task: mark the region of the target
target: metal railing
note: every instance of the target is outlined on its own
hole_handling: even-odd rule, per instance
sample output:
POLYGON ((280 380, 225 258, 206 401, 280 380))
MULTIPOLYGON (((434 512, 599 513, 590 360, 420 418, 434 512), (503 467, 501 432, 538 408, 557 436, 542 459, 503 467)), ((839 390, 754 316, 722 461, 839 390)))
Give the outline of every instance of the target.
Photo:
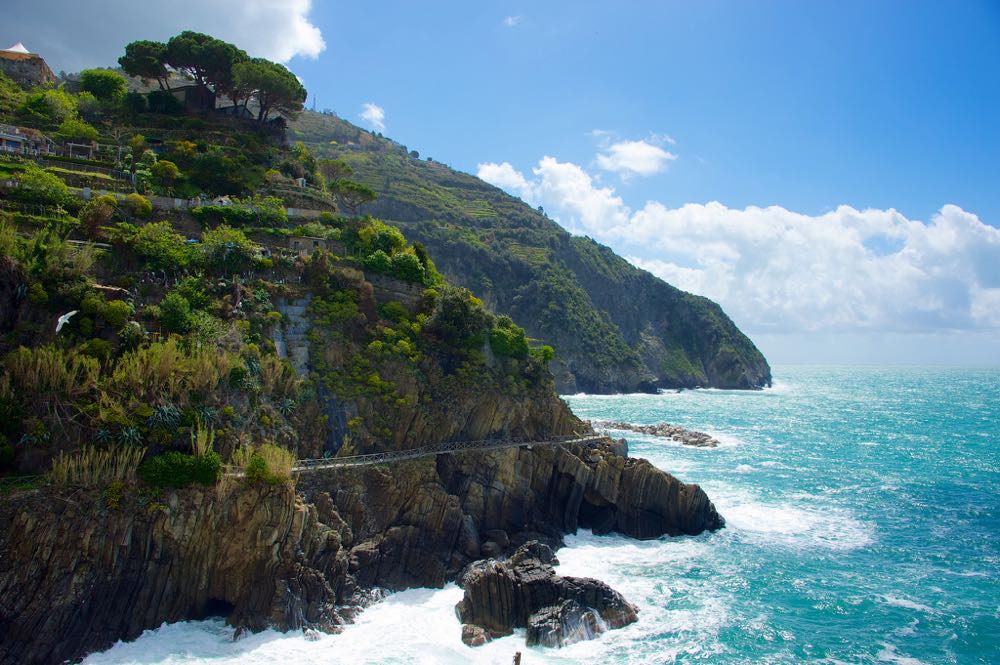
POLYGON ((606 438, 602 435, 584 435, 573 434, 546 438, 542 440, 531 440, 520 438, 494 439, 446 442, 410 449, 341 457, 298 460, 292 472, 299 473, 325 469, 380 464, 414 459, 431 456, 469 451, 482 451, 508 448, 574 444, 593 445, 606 438))

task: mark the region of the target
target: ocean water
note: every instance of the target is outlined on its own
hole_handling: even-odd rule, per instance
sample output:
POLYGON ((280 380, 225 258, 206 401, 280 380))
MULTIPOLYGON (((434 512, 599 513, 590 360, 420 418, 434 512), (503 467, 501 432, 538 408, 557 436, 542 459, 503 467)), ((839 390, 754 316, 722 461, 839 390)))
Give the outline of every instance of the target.
POLYGON ((602 578, 641 608, 637 624, 560 650, 525 649, 522 633, 473 650, 462 645, 453 607, 463 593, 454 585, 438 590, 419 589, 395 594, 369 609, 340 635, 310 638, 270 631, 233 641, 232 631, 217 620, 167 625, 87 659, 85 663, 394 663, 510 663, 515 651, 523 651, 523 663, 901 663, 1000 663, 1000 369, 777 367, 775 388, 760 392, 701 390, 659 395, 571 396, 566 399, 580 417, 647 423, 665 421, 713 433, 723 444, 715 449, 692 448, 654 437, 624 433, 633 455, 645 457, 686 481, 701 483, 728 522, 727 529, 702 536, 639 542, 616 536, 576 534, 559 553, 561 573, 602 578))

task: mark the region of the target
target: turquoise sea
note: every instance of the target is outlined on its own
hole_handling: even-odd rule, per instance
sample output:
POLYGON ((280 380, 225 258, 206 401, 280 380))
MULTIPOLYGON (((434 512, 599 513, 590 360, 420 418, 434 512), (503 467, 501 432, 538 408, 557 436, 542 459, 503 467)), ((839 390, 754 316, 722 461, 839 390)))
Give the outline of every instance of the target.
POLYGON ((313 639, 270 631, 235 641, 220 620, 169 625, 89 658, 87 663, 510 663, 514 651, 524 651, 523 663, 1000 663, 1000 368, 775 367, 775 388, 759 392, 700 390, 658 395, 572 396, 566 399, 580 417, 646 423, 669 422, 712 433, 723 442, 715 449, 692 448, 654 437, 624 433, 632 451, 686 481, 701 483, 728 522, 727 529, 697 537, 638 542, 619 537, 571 536, 559 554, 561 573, 594 576, 607 581, 640 607, 639 623, 558 651, 524 648, 523 637, 515 635, 475 650, 462 646, 453 607, 462 594, 458 587, 402 592, 376 604, 342 634, 313 639))

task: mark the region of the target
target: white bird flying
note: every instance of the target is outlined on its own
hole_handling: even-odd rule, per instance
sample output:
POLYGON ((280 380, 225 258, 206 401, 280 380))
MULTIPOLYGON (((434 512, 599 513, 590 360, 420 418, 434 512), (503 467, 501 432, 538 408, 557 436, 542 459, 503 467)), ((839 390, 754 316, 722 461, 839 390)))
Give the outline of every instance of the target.
POLYGON ((69 320, 73 316, 78 313, 78 310, 73 310, 59 317, 56 328, 56 333, 58 334, 62 328, 69 320))

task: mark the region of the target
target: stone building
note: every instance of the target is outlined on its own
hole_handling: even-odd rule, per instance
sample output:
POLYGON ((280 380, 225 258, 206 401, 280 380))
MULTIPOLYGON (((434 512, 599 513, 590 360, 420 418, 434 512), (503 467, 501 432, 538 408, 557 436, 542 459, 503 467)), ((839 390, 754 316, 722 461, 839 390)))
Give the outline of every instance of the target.
POLYGON ((27 50, 23 43, 19 42, 9 48, 0 51, 0 71, 19 84, 24 87, 32 87, 56 82, 56 77, 42 57, 27 50))

